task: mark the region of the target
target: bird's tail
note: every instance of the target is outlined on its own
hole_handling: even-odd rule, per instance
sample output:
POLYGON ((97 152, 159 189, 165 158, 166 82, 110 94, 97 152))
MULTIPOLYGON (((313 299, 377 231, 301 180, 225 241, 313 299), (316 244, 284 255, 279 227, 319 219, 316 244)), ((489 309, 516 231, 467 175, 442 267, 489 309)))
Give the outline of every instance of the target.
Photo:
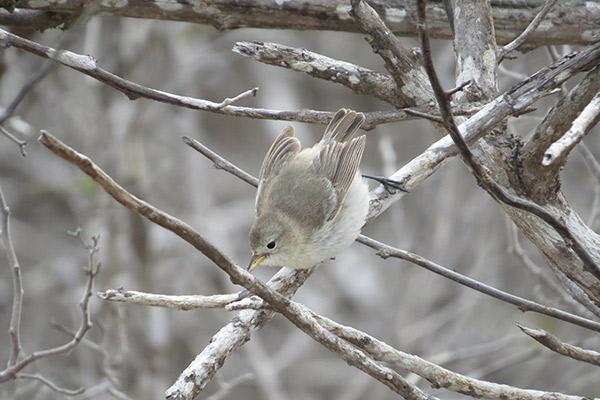
POLYGON ((339 109, 336 113, 328 125, 321 140, 321 145, 326 145, 333 141, 343 142, 351 138, 353 135, 360 127, 365 120, 364 114, 356 111, 345 109, 339 109))

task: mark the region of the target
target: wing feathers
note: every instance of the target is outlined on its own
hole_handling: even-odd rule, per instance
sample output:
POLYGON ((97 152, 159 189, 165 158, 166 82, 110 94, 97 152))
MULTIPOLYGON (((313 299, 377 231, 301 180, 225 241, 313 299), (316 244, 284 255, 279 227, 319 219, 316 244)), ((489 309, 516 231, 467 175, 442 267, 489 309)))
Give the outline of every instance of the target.
POLYGON ((325 130, 321 143, 325 144, 325 145, 333 141, 338 141, 342 142, 350 138, 358 129, 365 119, 364 114, 345 109, 340 109, 334 116, 325 130))
MULTIPOLYGON (((317 152, 308 167, 312 176, 318 180, 325 180, 329 182, 335 193, 330 193, 335 199, 335 206, 327 216, 327 220, 331 220, 336 217, 343 205, 351 185, 356 176, 365 147, 366 139, 364 135, 350 140, 353 134, 358 130, 365 119, 364 114, 341 108, 334 116, 325 130, 322 140, 314 148, 317 152)), ((258 191, 256 199, 256 213, 260 214, 264 208, 266 200, 270 195, 270 188, 273 182, 280 182, 276 178, 285 164, 294 158, 301 150, 300 142, 296 138, 292 127, 287 127, 276 139, 265 156, 260 172, 258 191)), ((291 179, 287 176, 286 181, 291 179)), ((281 184, 286 185, 282 180, 281 184)), ((292 181, 296 177, 291 177, 292 181)))
POLYGON ((291 126, 287 126, 284 130, 275 140, 267 152, 260 170, 258 190, 255 205, 257 215, 262 208, 268 191, 268 187, 273 178, 278 174, 282 166, 289 160, 297 155, 301 148, 300 142, 294 135, 294 130, 291 126))
POLYGON ((315 159, 312 166, 317 175, 326 177, 332 184, 336 192, 336 205, 328 219, 333 219, 341 209, 349 189, 356 175, 364 151, 366 140, 364 135, 347 142, 332 142, 325 147, 321 151, 315 159))

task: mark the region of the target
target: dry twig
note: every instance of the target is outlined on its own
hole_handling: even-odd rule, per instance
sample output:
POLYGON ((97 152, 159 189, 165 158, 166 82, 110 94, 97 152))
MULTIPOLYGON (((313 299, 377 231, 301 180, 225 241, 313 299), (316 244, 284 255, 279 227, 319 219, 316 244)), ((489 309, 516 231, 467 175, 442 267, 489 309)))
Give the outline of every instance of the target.
POLYGON ((524 31, 512 41, 500 49, 499 49, 497 57, 497 62, 499 63, 512 52, 521 46, 527 39, 538 27, 554 5, 558 0, 546 0, 545 3, 541 9, 536 15, 524 31))
POLYGON ((551 350, 557 353, 573 359, 589 363, 596 366, 600 366, 600 352, 586 349, 563 342, 555 336, 543 330, 537 329, 532 329, 519 324, 517 324, 518 326, 523 332, 551 350))
MULTIPOLYGON (((89 300, 92 295, 94 280, 99 271, 100 265, 95 259, 98 248, 99 236, 94 236, 90 244, 82 242, 88 252, 88 264, 86 268, 87 280, 84 293, 79 305, 81 312, 81 323, 72 340, 62 345, 43 350, 36 351, 23 357, 19 357, 21 352, 20 337, 20 330, 22 299, 23 293, 19 266, 10 237, 8 221, 9 210, 3 195, 0 189, 0 202, 3 212, 3 238, 7 236, 8 240, 3 239, 10 262, 13 267, 13 283, 15 287, 13 302, 13 310, 11 316, 11 323, 9 331, 12 339, 12 346, 11 357, 6 368, 0 371, 0 383, 15 379, 34 379, 63 394, 75 395, 81 392, 81 389, 70 390, 62 388, 40 375, 35 375, 20 373, 24 368, 40 359, 67 354, 79 344, 92 326, 89 308, 89 300)), ((78 239, 82 241, 79 229, 75 235, 78 239)))

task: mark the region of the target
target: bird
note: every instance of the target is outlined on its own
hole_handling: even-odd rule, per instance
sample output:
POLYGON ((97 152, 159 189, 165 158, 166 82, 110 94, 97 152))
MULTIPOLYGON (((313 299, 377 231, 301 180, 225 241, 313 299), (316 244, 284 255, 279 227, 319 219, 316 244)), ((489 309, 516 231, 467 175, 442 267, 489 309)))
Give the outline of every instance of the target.
POLYGON ((259 265, 297 269, 310 268, 334 256, 351 245, 358 236, 366 220, 369 208, 369 191, 367 183, 359 172, 359 167, 366 143, 365 135, 353 137, 365 120, 364 114, 346 109, 340 109, 332 118, 325 130, 322 139, 312 147, 303 149, 291 126, 286 127, 269 148, 261 167, 255 205, 255 218, 250 230, 249 239, 252 256, 247 270, 251 271, 259 265))

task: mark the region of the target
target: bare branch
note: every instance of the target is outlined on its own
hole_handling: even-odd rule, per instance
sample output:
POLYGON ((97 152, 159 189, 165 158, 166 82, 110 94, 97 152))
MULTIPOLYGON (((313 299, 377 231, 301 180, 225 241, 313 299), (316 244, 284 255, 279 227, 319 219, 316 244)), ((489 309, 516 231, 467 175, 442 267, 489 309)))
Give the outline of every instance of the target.
POLYGON ((394 80, 388 75, 355 65, 345 61, 338 60, 304 49, 300 49, 269 42, 237 42, 233 47, 234 52, 244 56, 250 57, 262 63, 286 68, 305 73, 311 76, 343 85, 359 94, 373 96, 401 108, 407 105, 401 100, 394 80))
POLYGON ((425 104, 432 98, 431 91, 418 59, 402 46, 400 39, 393 34, 376 12, 369 4, 362 0, 351 0, 352 8, 351 14, 363 32, 369 34, 373 38, 369 42, 374 52, 379 54, 385 62, 385 66, 394 79, 403 103, 410 107, 419 104, 425 104))
POLYGON ((217 104, 217 109, 221 109, 238 101, 250 96, 255 97, 259 89, 260 88, 256 87, 254 88, 246 91, 232 98, 228 98, 224 99, 221 103, 217 104))
POLYGON ((561 97, 557 103, 547 112, 543 120, 536 128, 533 134, 523 147, 522 155, 523 169, 523 189, 532 200, 542 204, 555 197, 560 187, 559 172, 562 164, 554 163, 548 166, 543 167, 544 154, 548 148, 568 131, 572 123, 600 90, 600 67, 596 67, 589 72, 569 93, 561 97))
MULTIPOLYGON (((44 58, 51 59, 61 64, 91 77, 125 94, 129 99, 146 98, 160 102, 190 109, 208 111, 233 116, 250 118, 292 121, 325 124, 333 117, 333 112, 310 110, 289 111, 247 107, 234 106, 230 103, 253 93, 253 89, 231 99, 226 99, 219 103, 207 100, 178 95, 146 87, 120 77, 100 67, 93 57, 74 53, 69 51, 58 51, 54 49, 20 37, 0 29, 0 44, 8 47, 13 46, 44 58)), ((366 119, 364 129, 371 129, 378 124, 402 121, 413 118, 401 111, 393 111, 389 112, 365 112, 366 119)))
POLYGON ((4 9, 0 9, 0 25, 20 28, 24 28, 32 30, 44 30, 50 28, 55 28, 70 22, 77 14, 59 13, 35 10, 17 9, 10 12, 4 9))
POLYGON ((527 39, 538 27, 554 5, 558 0, 546 0, 545 3, 541 9, 536 15, 524 31, 512 41, 500 49, 497 56, 498 62, 499 63, 507 56, 521 46, 527 39))
POLYGON ((571 345, 563 342, 555 336, 543 330, 529 328, 519 324, 517 324, 518 326, 523 332, 551 350, 557 353, 573 359, 589 363, 600 367, 600 352, 581 348, 577 346, 571 345))
POLYGON ((552 144, 545 152, 542 163, 545 167, 556 162, 564 162, 567 155, 578 142, 597 124, 600 119, 600 92, 594 96, 594 97, 573 122, 571 128, 557 141, 552 144))
POLYGON ((0 206, 2 214, 2 223, 1 240, 7 256, 9 264, 12 270, 12 277, 13 295, 11 315, 9 330, 9 335, 11 339, 11 348, 9 361, 7 366, 11 367, 15 365, 22 349, 21 346, 20 329, 22 313, 23 295, 24 293, 20 265, 18 261, 12 240, 10 229, 10 209, 0 186, 0 206))
POLYGON ((415 110, 408 108, 404 108, 406 109, 403 109, 407 114, 411 115, 428 120, 435 123, 439 123, 439 124, 443 123, 443 120, 438 116, 416 110, 415 110))
POLYGON ((57 355, 67 354, 75 348, 81 341, 92 326, 89 308, 89 300, 92 295, 94 282, 95 278, 99 271, 100 264, 96 262, 95 258, 98 251, 98 246, 99 236, 94 236, 91 243, 86 245, 88 253, 88 264, 86 268, 87 279, 83 296, 79 304, 81 311, 81 323, 76 333, 70 341, 62 345, 43 350, 36 351, 13 363, 0 372, 0 383, 15 379, 18 373, 23 369, 35 361, 57 355))
MULTIPOLYGON (((358 28, 347 15, 350 6, 348 1, 338 2, 318 0, 286 0, 284 8, 276 1, 259 1, 219 0, 217 7, 211 2, 187 3, 174 0, 163 0, 159 2, 132 1, 121 3, 103 2, 99 10, 104 14, 127 17, 182 21, 211 25, 220 30, 254 27, 264 29, 325 30, 357 32, 358 28)), ((534 47, 552 44, 589 44, 598 39, 599 13, 593 12, 580 0, 561 0, 548 16, 544 29, 532 32, 524 46, 534 47)), ((507 43, 521 33, 536 14, 534 7, 543 6, 544 0, 517 1, 513 0, 494 0, 493 18, 496 23, 496 35, 498 43, 507 43)), ((385 22, 397 36, 415 36, 417 31, 415 17, 415 2, 410 0, 370 0, 374 8, 384 10, 385 22)), ((435 0, 428 10, 428 24, 432 37, 448 39, 453 35, 441 0, 435 0)), ((20 0, 18 7, 71 14, 79 12, 87 2, 83 0, 66 0, 59 2, 41 3, 35 0, 20 0)))
POLYGON ((456 99, 459 102, 488 100, 496 96, 498 91, 497 84, 497 65, 495 56, 497 47, 494 31, 494 22, 492 18, 492 7, 489 0, 454 0, 456 10, 454 17, 455 32, 453 43, 456 65, 455 70, 456 82, 473 81, 467 90, 460 92, 456 99))
POLYGON ((104 300, 149 306, 178 309, 179 310, 190 310, 200 308, 222 308, 231 303, 240 300, 240 293, 211 295, 212 296, 188 295, 171 295, 155 294, 119 289, 113 289, 97 293, 100 299, 104 300))
MULTIPOLYGON (((206 256, 217 266, 230 276, 232 282, 239 284, 260 297, 300 329, 329 350, 336 353, 347 362, 376 379, 406 399, 432 400, 432 398, 416 387, 410 384, 398 373, 373 361, 363 353, 335 336, 320 326, 314 317, 303 312, 285 297, 270 288, 244 269, 237 266, 226 256, 188 225, 127 192, 87 157, 77 152, 46 132, 42 132, 39 141, 55 154, 78 167, 100 185, 104 190, 125 207, 174 233, 190 244, 206 256)), ((196 387, 188 385, 169 392, 167 397, 171 399, 191 399, 196 393, 196 387)))
POLYGON ((217 400, 226 399, 229 394, 233 388, 252 379, 253 375, 251 373, 247 373, 238 376, 226 382, 221 383, 220 388, 217 392, 208 397, 207 396, 207 400, 217 400))
POLYGON ((517 197, 495 182, 475 158, 470 150, 453 118, 451 110, 434 68, 431 56, 431 51, 428 34, 425 29, 426 0, 418 0, 417 5, 421 43, 425 68, 427 72, 443 118, 445 126, 460 152, 462 158, 471 169, 476 178, 491 195, 498 200, 510 206, 526 211, 539 217, 558 232, 565 242, 579 257, 584 264, 584 268, 598 278, 600 278, 600 268, 579 239, 574 236, 563 222, 550 212, 537 204, 523 198, 517 197))
POLYGON ((35 380, 43 384, 48 387, 52 390, 58 393, 68 396, 73 396, 81 394, 85 391, 85 388, 71 389, 63 388, 57 385, 51 381, 39 374, 28 374, 20 373, 16 375, 16 379, 24 379, 35 380))
MULTIPOLYGON (((16 110, 18 106, 32 89, 40 82, 51 72, 54 66, 51 62, 46 62, 22 87, 15 97, 11 102, 6 109, 4 109, 0 115, 0 125, 4 124, 5 121, 13 115, 16 110)), ((1 29, 0 31, 0 41, 1 39, 1 29)))
POLYGON ((195 139, 185 136, 182 138, 184 143, 196 150, 213 162, 215 168, 222 169, 237 177, 255 187, 258 187, 258 179, 245 171, 236 166, 213 151, 195 139))
POLYGON ((20 152, 23 157, 27 155, 25 147, 27 146, 27 142, 18 138, 5 128, 4 127, 0 125, 0 132, 10 140, 19 146, 20 152))

